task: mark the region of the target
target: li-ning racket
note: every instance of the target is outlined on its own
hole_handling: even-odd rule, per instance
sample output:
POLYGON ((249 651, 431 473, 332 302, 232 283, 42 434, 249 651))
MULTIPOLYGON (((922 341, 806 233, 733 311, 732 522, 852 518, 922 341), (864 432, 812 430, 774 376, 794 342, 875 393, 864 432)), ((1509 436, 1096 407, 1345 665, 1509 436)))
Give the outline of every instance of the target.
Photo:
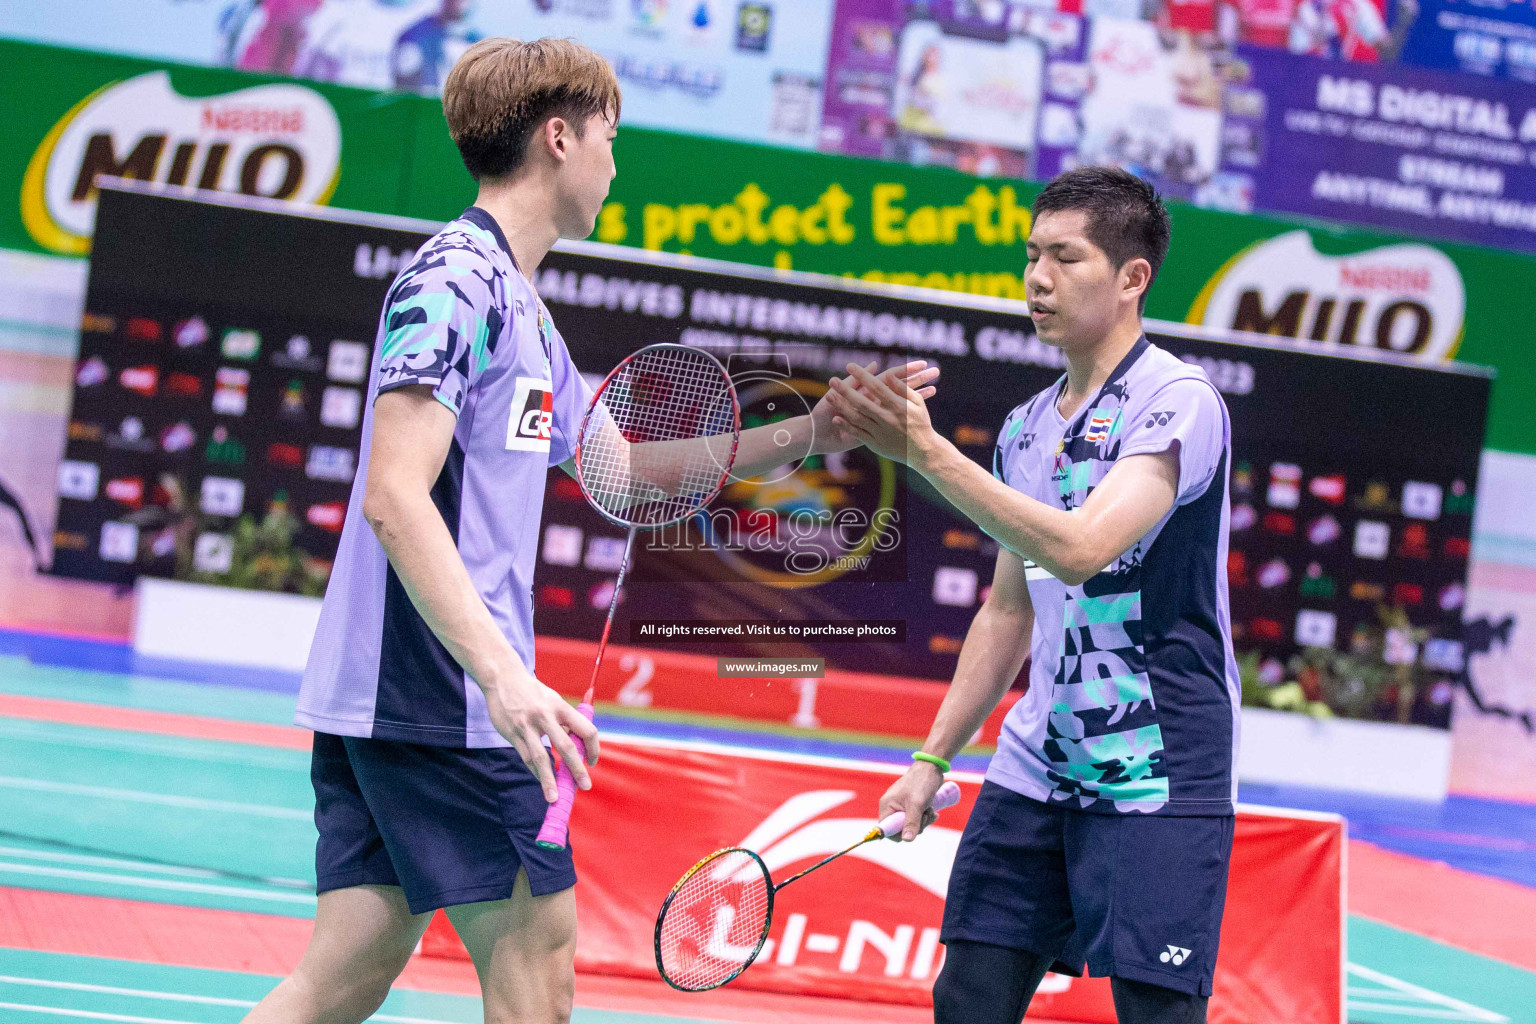
MULTIPOLYGON (((637 531, 677 524, 709 504, 727 482, 740 438, 740 407, 735 387, 721 363, 707 352, 677 344, 648 345, 625 358, 598 387, 582 422, 575 450, 576 478, 587 501, 610 522, 629 529, 588 689, 577 710, 589 720, 593 718, 592 698, 637 531)), ((557 771, 558 800, 550 806, 536 842, 544 848, 564 848, 577 785, 568 766, 562 763, 557 771)), ((572 735, 577 750, 585 757, 584 743, 572 735)))
MULTIPOLYGON (((755 961, 769 935, 775 895, 780 889, 867 843, 899 834, 906 822, 901 811, 889 815, 854 844, 775 884, 768 868, 757 852, 738 847, 726 848, 709 855, 687 871, 664 900, 656 924, 654 942, 658 972, 676 990, 699 992, 719 987, 738 977, 755 961)), ((961 792, 955 782, 947 782, 938 790, 930 807, 937 812, 958 803, 961 792)))

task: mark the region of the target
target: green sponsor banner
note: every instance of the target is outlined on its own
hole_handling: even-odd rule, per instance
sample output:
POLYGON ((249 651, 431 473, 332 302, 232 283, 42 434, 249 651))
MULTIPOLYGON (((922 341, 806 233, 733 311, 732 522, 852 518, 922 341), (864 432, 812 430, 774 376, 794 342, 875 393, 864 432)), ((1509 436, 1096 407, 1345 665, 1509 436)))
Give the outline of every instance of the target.
POLYGON ((417 98, 88 53, 13 42, 0 42, 0 93, 11 98, 0 134, 0 178, 12 198, 0 208, 0 247, 74 255, 87 254, 94 215, 94 176, 100 173, 382 212, 396 211, 403 167, 423 101, 417 98))
MULTIPOLYGON (((596 240, 741 262, 1021 299, 1030 205, 1040 184, 971 177, 958 172, 623 128, 615 148, 619 172, 594 236, 596 240)), ((1452 358, 1499 368, 1487 439, 1489 447, 1536 453, 1536 353, 1517 326, 1536 319, 1536 260, 1518 254, 1173 205, 1174 243, 1149 298, 1147 312, 1155 318, 1283 335, 1318 344, 1353 344, 1403 352, 1431 362, 1452 358)), ((437 107, 419 125, 403 211, 438 220, 455 215, 473 197, 437 107)))
MULTIPOLYGON (((0 83, 17 101, 0 132, 0 180, 15 198, 0 211, 0 247, 79 255, 88 251, 93 201, 89 181, 99 172, 440 220, 454 216, 473 200, 474 189, 450 141, 437 100, 92 54, 22 43, 0 42, 0 83)), ((617 142, 618 175, 594 236, 599 241, 750 263, 1021 299, 1025 244, 1037 183, 972 177, 952 171, 626 128, 617 142)), ((1378 347, 1433 361, 1451 358, 1498 367, 1487 445, 1536 454, 1536 347, 1526 341, 1524 326, 1536 322, 1536 259, 1511 253, 1175 205, 1173 249, 1149 297, 1148 314, 1156 318, 1272 333, 1314 344, 1378 347)))

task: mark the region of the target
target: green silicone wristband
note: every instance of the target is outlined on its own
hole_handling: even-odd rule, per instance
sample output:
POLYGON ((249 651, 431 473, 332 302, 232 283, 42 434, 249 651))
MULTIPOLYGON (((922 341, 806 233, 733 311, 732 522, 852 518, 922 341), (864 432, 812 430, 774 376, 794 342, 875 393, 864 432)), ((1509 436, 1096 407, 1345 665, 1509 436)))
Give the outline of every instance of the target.
POLYGON ((914 762, 920 761, 929 763, 935 766, 940 770, 941 774, 948 773, 951 769, 951 765, 949 761, 941 757, 922 751, 917 751, 912 753, 911 757, 914 762))

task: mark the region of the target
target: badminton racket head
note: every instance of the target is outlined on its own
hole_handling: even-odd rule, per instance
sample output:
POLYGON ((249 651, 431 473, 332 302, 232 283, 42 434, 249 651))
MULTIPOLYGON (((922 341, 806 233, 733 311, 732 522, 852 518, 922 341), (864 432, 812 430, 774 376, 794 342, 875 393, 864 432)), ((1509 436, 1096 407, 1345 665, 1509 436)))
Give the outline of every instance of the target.
POLYGON ((716 988, 736 978, 755 960, 770 932, 774 888, 766 864, 754 852, 736 847, 715 852, 685 873, 666 898, 659 913, 655 933, 655 951, 659 974, 675 989, 694 992, 716 988))
POLYGON ((728 480, 740 435, 740 409, 735 387, 721 363, 706 351, 669 343, 644 347, 623 360, 600 385, 583 420, 574 457, 578 482, 591 505, 616 525, 649 529, 682 521, 711 502, 728 480))

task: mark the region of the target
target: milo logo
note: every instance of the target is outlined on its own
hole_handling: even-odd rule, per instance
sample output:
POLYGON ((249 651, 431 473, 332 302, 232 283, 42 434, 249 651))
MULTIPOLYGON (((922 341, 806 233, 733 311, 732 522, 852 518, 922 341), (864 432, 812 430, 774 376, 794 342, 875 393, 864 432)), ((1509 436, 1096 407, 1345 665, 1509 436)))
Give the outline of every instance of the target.
POLYGON ((156 71, 106 86, 83 99, 52 127, 30 160, 23 182, 21 202, 24 226, 37 244, 59 253, 88 253, 94 220, 97 175, 105 175, 303 202, 324 203, 334 189, 339 168, 341 137, 339 121, 329 102, 312 89, 292 84, 269 84, 209 97, 183 97, 174 90, 168 72, 156 71))
POLYGON ((1260 242, 1239 253, 1203 287, 1185 321, 1212 327, 1278 335, 1329 345, 1353 345, 1412 355, 1424 360, 1451 359, 1460 342, 1464 324, 1465 290, 1460 270, 1448 256, 1430 245, 1401 243, 1336 257, 1318 253, 1307 231, 1297 230, 1260 242))

